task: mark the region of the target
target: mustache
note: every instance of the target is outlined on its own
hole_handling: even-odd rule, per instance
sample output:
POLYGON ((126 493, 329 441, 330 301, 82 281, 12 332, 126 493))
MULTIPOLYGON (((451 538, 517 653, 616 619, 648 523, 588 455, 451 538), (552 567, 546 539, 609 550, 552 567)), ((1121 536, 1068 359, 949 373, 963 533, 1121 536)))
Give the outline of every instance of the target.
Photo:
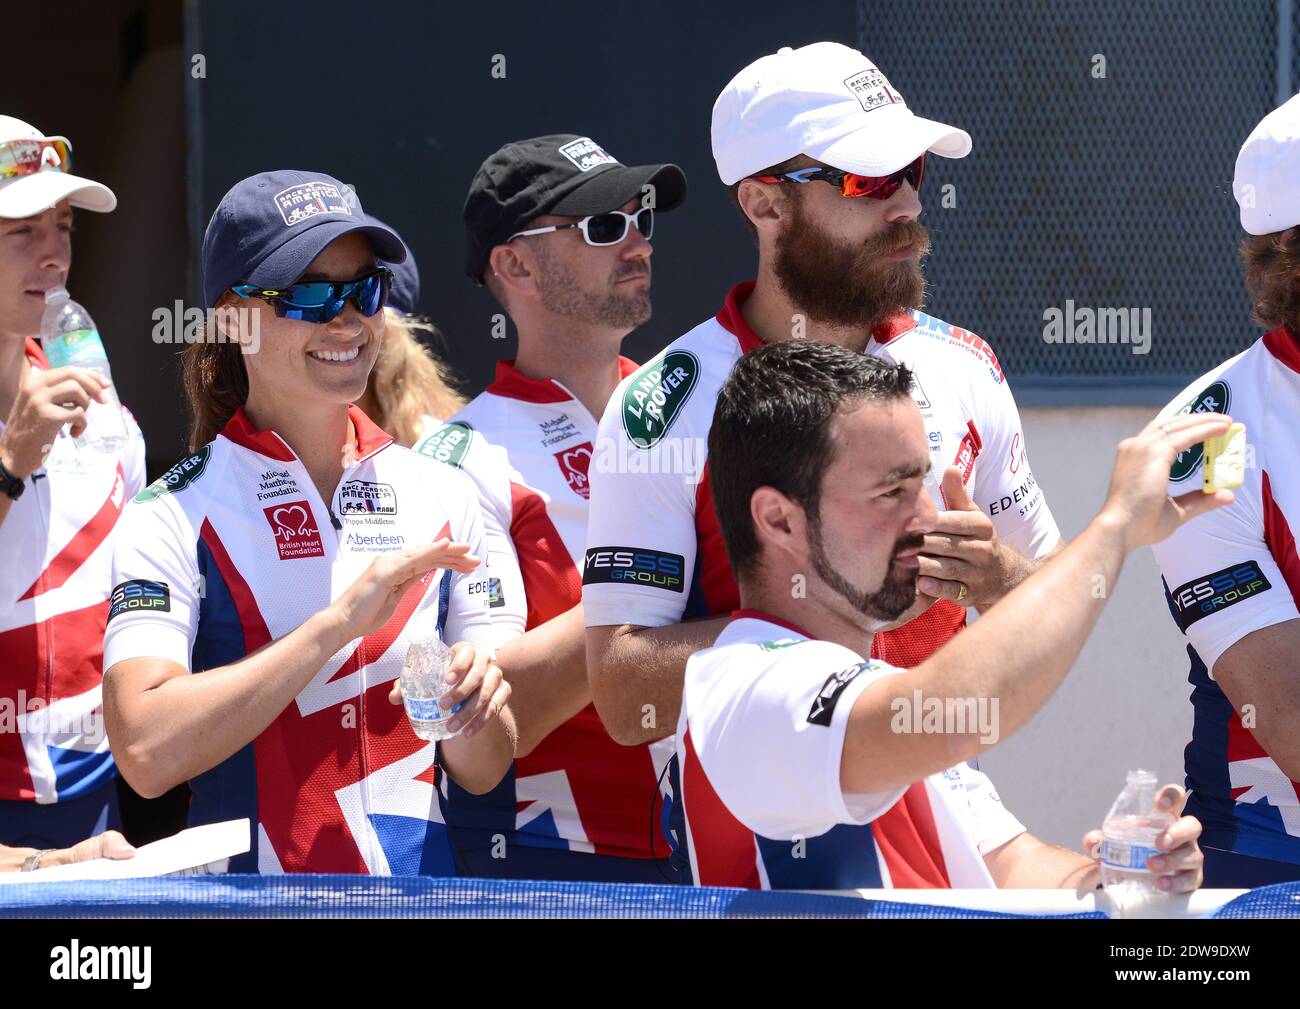
POLYGON ((908 220, 894 222, 886 230, 870 239, 864 246, 869 255, 884 256, 906 250, 914 251, 919 255, 926 255, 930 250, 930 240, 928 230, 917 221, 908 220))
POLYGON ((924 535, 917 533, 902 537, 900 537, 896 543, 891 560, 896 558, 901 553, 908 550, 920 550, 924 545, 924 535))
POLYGON ((631 267, 614 275, 614 280, 617 281, 631 277, 640 276, 649 276, 651 271, 648 264, 640 267, 631 267))

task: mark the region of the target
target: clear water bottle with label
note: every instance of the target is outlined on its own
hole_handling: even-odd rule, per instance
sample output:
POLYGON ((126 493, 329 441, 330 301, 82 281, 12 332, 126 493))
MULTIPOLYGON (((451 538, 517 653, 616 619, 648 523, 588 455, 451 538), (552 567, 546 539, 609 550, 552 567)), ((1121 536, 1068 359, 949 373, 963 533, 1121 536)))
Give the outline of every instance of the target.
POLYGON ((407 652, 400 678, 404 707, 413 731, 419 738, 433 741, 451 738, 459 733, 448 731, 447 724, 463 706, 464 701, 449 710, 441 707, 438 701, 453 688, 444 679, 453 657, 450 648, 438 637, 412 640, 407 652))
POLYGON ((1176 821, 1173 814, 1155 811, 1156 777, 1150 771, 1136 770, 1128 773, 1126 785, 1112 806, 1103 824, 1103 839, 1100 871, 1102 882, 1108 892, 1121 897, 1158 893, 1156 885, 1157 876, 1147 869, 1148 858, 1161 853, 1156 847, 1156 838, 1176 821))
MULTIPOLYGON (((110 367, 97 327, 86 310, 70 298, 66 288, 59 287, 48 290, 45 295, 46 308, 42 318, 40 335, 43 348, 52 367, 79 367, 94 371, 111 381, 110 367)), ((126 447, 129 438, 122 409, 114 387, 110 384, 105 390, 106 403, 92 400, 86 412, 86 427, 74 442, 79 448, 106 453, 118 453, 126 447)))

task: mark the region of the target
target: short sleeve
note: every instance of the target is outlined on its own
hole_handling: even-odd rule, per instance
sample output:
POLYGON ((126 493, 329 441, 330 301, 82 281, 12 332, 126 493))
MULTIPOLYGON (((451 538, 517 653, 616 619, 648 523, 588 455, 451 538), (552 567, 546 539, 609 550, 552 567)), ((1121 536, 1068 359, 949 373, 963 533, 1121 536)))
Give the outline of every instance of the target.
MULTIPOLYGON (((882 814, 902 796, 903 788, 867 795, 844 796, 840 786, 840 768, 850 712, 859 694, 874 680, 898 671, 880 662, 864 661, 849 650, 828 643, 808 641, 782 649, 779 658, 751 678, 735 666, 700 676, 699 667, 687 669, 685 706, 690 744, 718 797, 741 823, 761 836, 779 840, 820 835, 839 823, 867 823, 882 814)), ((757 646, 737 653, 732 647, 725 650, 761 663, 764 654, 757 646)))
MULTIPOLYGON (((443 638, 449 644, 466 640, 481 649, 494 650, 498 639, 489 613, 489 579, 481 564, 479 569, 466 573, 451 571, 443 638)), ((454 480, 448 482, 447 493, 460 492, 460 519, 452 531, 453 542, 469 543, 473 555, 483 558, 487 557, 487 545, 483 520, 476 491, 471 481, 460 474, 454 474, 454 480)))
POLYGON ((1022 424, 1014 397, 1007 382, 989 383, 982 390, 975 405, 980 414, 978 425, 983 444, 973 482, 972 497, 976 504, 991 520, 1000 539, 1027 557, 1042 557, 1056 547, 1060 540, 1060 532, 1030 466, 1022 424))
POLYGON ((968 766, 959 766, 948 773, 956 773, 963 784, 969 823, 969 834, 980 855, 986 855, 1026 831, 1025 826, 1005 807, 988 776, 968 766))
MULTIPOLYGON (((1211 673, 1218 658, 1234 644, 1256 630, 1300 617, 1284 576, 1265 539, 1259 469, 1248 475, 1249 484, 1237 491, 1234 503, 1201 515, 1152 548, 1161 571, 1172 616, 1211 673)), ((1171 485, 1171 493, 1184 493, 1189 485, 1171 485)))
POLYGON ((642 409, 630 396, 634 385, 657 360, 627 379, 611 399, 600 422, 590 474, 590 506, 582 587, 586 626, 629 625, 654 627, 680 622, 685 611, 697 553, 696 496, 704 471, 704 438, 693 438, 688 417, 681 417, 665 432, 639 435, 640 443, 633 441, 624 424, 624 412, 642 409))
POLYGON ((126 496, 131 499, 144 488, 146 480, 146 447, 143 434, 131 411, 123 406, 122 409, 128 434, 128 443, 124 451, 122 462, 125 479, 126 496))
POLYGON ((151 656, 164 658, 190 670, 192 649, 197 632, 202 586, 196 552, 197 538, 183 510, 170 498, 144 503, 130 500, 122 512, 113 537, 113 586, 105 631, 103 668, 107 670, 122 660, 151 656))

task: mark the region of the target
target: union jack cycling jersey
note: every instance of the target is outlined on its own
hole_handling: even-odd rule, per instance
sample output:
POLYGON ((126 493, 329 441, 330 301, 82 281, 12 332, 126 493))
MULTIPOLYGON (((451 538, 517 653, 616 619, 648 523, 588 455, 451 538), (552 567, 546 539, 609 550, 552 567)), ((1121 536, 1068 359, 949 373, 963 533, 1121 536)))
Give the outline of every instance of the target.
MULTIPOLYGON (((446 424, 417 443, 416 450, 468 473, 479 488, 489 552, 486 564, 492 585, 489 609, 501 643, 566 612, 581 602, 581 567, 586 547, 589 482, 597 420, 559 381, 526 377, 509 360, 498 363, 494 382, 446 424)), ((609 737, 593 705, 589 705, 547 736, 532 752, 519 758, 496 790, 475 796, 449 782, 444 812, 457 849, 488 848, 499 836, 512 846, 569 851, 572 860, 547 857, 546 872, 572 879, 587 878, 589 853, 641 860, 668 856, 668 843, 652 810, 658 795, 658 775, 672 753, 669 742, 622 747, 609 737)), ((632 374, 636 363, 621 358, 621 375, 632 374)))
POLYGON ((978 888, 995 886, 983 858, 1026 829, 1002 804, 987 777, 963 763, 906 787, 856 796, 841 790, 841 761, 851 708, 868 684, 899 671, 832 642, 814 640, 798 628, 758 611, 737 611, 713 647, 696 652, 687 663, 672 778, 674 840, 678 856, 687 858, 694 883, 759 889, 978 888))
MULTIPOLYGON (((267 643, 288 634, 345 592, 377 556, 448 536, 484 557, 483 528, 475 491, 469 480, 396 444, 356 407, 349 407, 357 448, 329 502, 322 499, 301 461, 276 432, 256 429, 240 409, 216 438, 141 492, 126 508, 113 559, 114 590, 105 639, 105 667, 144 655, 166 658, 196 675, 241 659, 267 643)), ((465 640, 491 648, 485 576, 435 570, 409 589, 384 627, 339 649, 272 724, 234 755, 192 780, 191 826, 245 817, 255 825, 253 851, 232 861, 232 871, 451 875, 455 873, 437 796, 444 782, 434 743, 416 738, 401 707, 387 700, 411 639, 438 634, 449 643, 465 640)))
MULTIPOLYGON (((1300 521, 1300 342, 1287 329, 1275 329, 1192 384, 1158 415, 1162 420, 1187 412, 1222 412, 1245 424, 1248 450, 1244 486, 1234 491, 1234 503, 1196 518, 1153 547, 1172 616, 1189 643, 1193 735, 1185 750, 1187 812, 1203 821, 1203 845, 1264 859, 1300 864, 1300 782, 1291 779, 1266 752, 1215 681, 1214 665, 1230 647, 1257 630, 1300 617, 1300 563, 1294 537, 1300 521)), ((1181 453, 1171 470, 1170 495, 1201 489, 1202 445, 1181 453)))
MULTIPOLYGON (((725 615, 739 606, 738 592, 725 551, 711 496, 707 439, 719 391, 739 356, 763 344, 744 319, 741 307, 754 288, 752 281, 733 288, 719 314, 686 333, 620 385, 602 419, 596 444, 599 464, 591 474, 591 507, 583 595, 587 626, 618 625, 660 626, 685 620, 725 615)), ((916 377, 912 392, 925 421, 934 468, 939 477, 947 465, 958 465, 974 502, 989 516, 1000 539, 1029 557, 1041 557, 1057 547, 1060 533, 1029 466, 1019 414, 994 353, 979 336, 916 311, 892 319, 877 329, 865 352, 909 367, 916 377)), ((920 617, 897 629, 875 635, 872 655, 898 667, 913 667, 931 655, 965 624, 966 608, 941 600, 920 617)))
MULTIPOLYGON (((111 782, 116 773, 103 723, 101 701, 103 635, 111 585, 112 542, 126 498, 143 488, 145 472, 145 441, 133 417, 123 407, 129 438, 126 449, 113 455, 78 449, 71 437, 57 436, 45 461, 28 479, 24 494, 14 502, 0 528, 0 734, 0 798, 48 804, 83 796, 111 782)), ((28 338, 24 351, 33 370, 48 370, 50 365, 38 343, 28 338)))

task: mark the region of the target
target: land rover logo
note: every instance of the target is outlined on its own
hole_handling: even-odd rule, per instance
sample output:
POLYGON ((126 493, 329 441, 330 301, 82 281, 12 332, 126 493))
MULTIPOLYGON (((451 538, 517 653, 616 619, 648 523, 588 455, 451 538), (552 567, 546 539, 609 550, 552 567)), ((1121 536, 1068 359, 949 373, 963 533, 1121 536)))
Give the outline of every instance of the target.
POLYGON ((644 366, 634 377, 623 393, 622 418, 624 429, 629 439, 636 448, 649 449, 662 439, 681 411, 698 382, 700 364, 694 354, 686 351, 671 351, 644 366))
POLYGON ((152 501, 165 494, 177 492, 187 486, 202 474, 210 457, 211 445, 205 445, 195 454, 177 463, 156 480, 144 488, 135 496, 134 501, 144 503, 152 501))
MULTIPOLYGON (((1178 414, 1214 412, 1227 413, 1230 399, 1230 389, 1224 381, 1216 381, 1186 404, 1178 414)), ((1197 443, 1178 455, 1171 468, 1170 479, 1175 482, 1185 480, 1195 472, 1200 465, 1203 453, 1203 443, 1197 443)))
POLYGON ((416 452, 459 469, 462 464, 472 441, 473 429, 462 423, 454 422, 447 424, 424 439, 416 445, 416 452))

